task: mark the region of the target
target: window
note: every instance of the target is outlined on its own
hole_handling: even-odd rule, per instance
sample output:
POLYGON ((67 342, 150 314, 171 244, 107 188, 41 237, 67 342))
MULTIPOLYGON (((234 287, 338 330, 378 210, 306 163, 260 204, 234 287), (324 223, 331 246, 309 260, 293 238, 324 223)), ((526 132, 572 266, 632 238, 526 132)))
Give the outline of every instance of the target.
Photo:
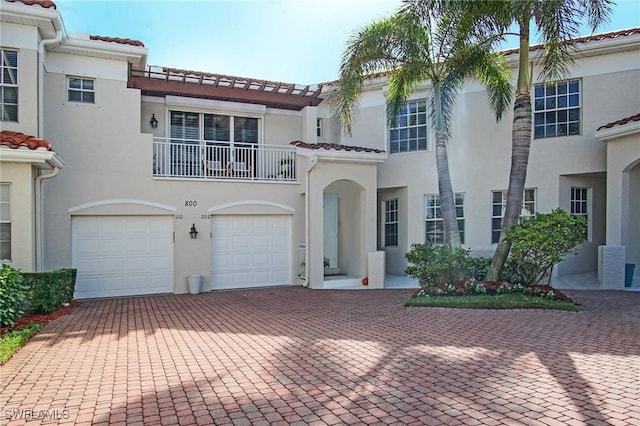
MULTIPOLYGON (((440 200, 438 194, 425 196, 425 228, 426 232, 425 237, 425 241, 434 244, 444 244, 447 242, 445 236, 444 225, 441 212, 440 200)), ((465 220, 464 217, 464 194, 460 193, 454 194, 456 215, 458 226, 460 233, 461 242, 464 243, 465 220)))
POLYGON ((68 101, 72 102, 91 103, 95 103, 95 93, 94 80, 85 78, 73 77, 68 77, 68 101))
POLYGON ((404 105, 396 118, 395 127, 390 127, 390 153, 394 153, 423 150, 427 150, 427 109, 426 100, 409 102, 404 105))
POLYGON ((171 174, 183 176, 199 176, 202 170, 203 162, 214 162, 218 165, 212 168, 225 171, 228 165, 232 165, 247 174, 255 166, 257 158, 252 146, 259 143, 259 118, 244 117, 183 111, 170 111, 171 163, 171 174), (201 144, 202 140, 206 141, 206 148, 202 149, 201 144), (234 149, 229 148, 231 142, 234 142, 234 149))
POLYGON ((571 80, 567 81, 536 85, 534 89, 534 138, 536 139, 580 134, 580 84, 579 80, 571 80))
POLYGON ((11 221, 10 198, 10 184, 6 183, 0 183, 0 260, 11 260, 11 221))
POLYGON ((0 49, 1 57, 2 55, 0 85, 0 106, 1 112, 0 121, 18 122, 18 82, 17 78, 18 74, 18 52, 4 49, 0 49))
MULTIPOLYGON (((492 221, 491 240, 493 244, 499 242, 500 234, 502 230, 502 221, 506 208, 507 190, 502 191, 492 191, 492 221)), ((520 214, 520 218, 534 216, 535 214, 535 189, 525 189, 523 199, 522 208, 520 214)))
POLYGON ((385 229, 384 246, 398 246, 398 198, 390 200, 385 201, 385 229))
POLYGON ((317 121, 317 137, 322 137, 323 133, 322 118, 318 118, 317 121))
MULTIPOLYGON (((588 189, 583 187, 571 187, 570 212, 575 215, 584 217, 588 222, 588 202, 587 197, 588 189)), ((585 237, 588 239, 588 229, 585 237)))

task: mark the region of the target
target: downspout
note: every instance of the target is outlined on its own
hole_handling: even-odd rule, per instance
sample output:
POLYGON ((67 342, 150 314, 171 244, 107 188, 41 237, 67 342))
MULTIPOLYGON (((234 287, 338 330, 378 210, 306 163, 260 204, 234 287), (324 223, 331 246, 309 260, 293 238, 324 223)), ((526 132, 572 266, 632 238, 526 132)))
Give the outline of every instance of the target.
MULTIPOLYGON (((35 243, 36 271, 42 271, 43 263, 43 240, 42 189, 42 180, 55 177, 59 171, 59 167, 55 166, 53 172, 45 175, 37 175, 35 182, 35 243)), ((44 130, 43 116, 44 112, 43 99, 44 87, 44 63, 45 47, 52 44, 59 43, 62 39, 62 30, 57 30, 54 38, 40 40, 38 47, 37 89, 37 96, 38 112, 37 117, 38 125, 37 134, 38 138, 43 138, 44 130)))
POLYGON ((305 211, 305 263, 305 281, 304 286, 309 287, 310 273, 310 223, 309 225, 311 203, 310 198, 310 178, 311 172, 314 168, 318 160, 317 156, 313 155, 309 169, 307 170, 305 196, 306 200, 305 211))
POLYGON ((43 85, 44 75, 44 63, 45 47, 52 44, 59 43, 62 39, 62 31, 57 29, 55 38, 49 39, 43 39, 39 42, 38 49, 38 125, 38 137, 43 139, 43 95, 44 89, 43 85))
POLYGON ((41 272, 43 269, 43 244, 44 246, 43 229, 42 198, 43 185, 42 182, 45 179, 49 179, 55 177, 59 172, 61 168, 54 166, 53 172, 46 174, 37 176, 35 182, 36 189, 35 194, 36 230, 35 234, 36 248, 36 272, 41 272))

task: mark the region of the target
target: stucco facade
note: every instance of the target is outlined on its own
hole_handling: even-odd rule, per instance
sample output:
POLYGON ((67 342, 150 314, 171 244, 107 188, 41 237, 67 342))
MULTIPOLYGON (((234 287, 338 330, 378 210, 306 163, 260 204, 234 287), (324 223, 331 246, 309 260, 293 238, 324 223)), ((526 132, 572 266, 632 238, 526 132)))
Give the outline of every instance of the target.
MULTIPOLYGON (((2 121, 2 128, 48 139, 56 150, 42 168, 2 158, 1 182, 11 182, 12 262, 23 269, 78 268, 79 298, 188 291, 187 276, 203 276, 203 291, 264 285, 304 285, 314 288, 330 287, 336 278, 359 283, 367 277, 370 289, 384 287, 384 273, 404 275, 404 255, 412 244, 438 237, 428 220, 426 199, 435 200, 437 189, 433 131, 425 125, 424 147, 396 153, 385 113, 387 87, 384 75, 366 81, 352 135, 346 135, 328 98, 330 86, 305 86, 147 66, 147 49, 138 41, 67 33, 56 9, 2 1, 2 48, 18 53, 18 120, 2 121), (52 179, 39 177, 53 169, 52 179)), ((531 209, 544 213, 558 207, 571 211, 577 187, 588 209, 589 241, 554 270, 554 277, 598 272, 603 288, 623 288, 620 264, 640 262, 638 219, 640 142, 636 133, 600 127, 640 112, 640 29, 583 40, 567 79, 578 87, 579 129, 575 135, 533 139, 526 188, 531 189, 531 209)), ((454 192, 460 194, 465 246, 478 255, 492 254, 497 193, 507 188, 510 162, 511 111, 497 123, 487 106, 486 93, 476 81, 467 81, 457 99, 449 157, 454 192)), ((432 87, 424 81, 407 100, 428 105, 432 87)), ((621 125, 636 128, 638 120, 621 125)))

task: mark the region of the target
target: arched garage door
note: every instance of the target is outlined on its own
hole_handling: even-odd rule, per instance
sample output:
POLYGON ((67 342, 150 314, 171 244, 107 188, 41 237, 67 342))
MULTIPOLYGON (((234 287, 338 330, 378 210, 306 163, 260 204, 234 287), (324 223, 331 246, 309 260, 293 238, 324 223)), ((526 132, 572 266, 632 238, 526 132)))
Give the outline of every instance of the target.
POLYGON ((73 216, 72 221, 72 266, 78 270, 75 298, 86 298, 109 297, 164 293, 174 292, 173 280, 174 248, 173 239, 174 221, 172 216, 73 216))
POLYGON ((211 286, 213 290, 287 285, 291 285, 291 215, 286 215, 212 215, 211 286))

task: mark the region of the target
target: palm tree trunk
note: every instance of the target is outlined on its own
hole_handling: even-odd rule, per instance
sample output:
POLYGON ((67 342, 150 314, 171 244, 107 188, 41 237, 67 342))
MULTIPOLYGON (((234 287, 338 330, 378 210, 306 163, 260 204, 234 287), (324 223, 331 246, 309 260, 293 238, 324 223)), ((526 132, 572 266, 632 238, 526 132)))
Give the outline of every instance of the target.
POLYGON ((505 230, 518 222, 522 206, 530 148, 532 125, 532 113, 530 89, 529 44, 529 25, 528 20, 521 20, 520 25, 520 40, 519 61, 518 84, 514 106, 514 114, 512 132, 512 144, 511 167, 506 205, 500 238, 490 266, 487 273, 486 280, 491 281, 497 281, 509 254, 511 243, 506 240, 505 230))
POLYGON ((435 126, 436 150, 436 163, 438 182, 440 206, 443 221, 445 236, 445 240, 451 248, 461 248, 460 232, 458 227, 455 206, 455 200, 453 192, 449 168, 446 141, 446 137, 443 129, 442 120, 441 86, 438 82, 434 82, 435 109, 436 121, 435 126))

